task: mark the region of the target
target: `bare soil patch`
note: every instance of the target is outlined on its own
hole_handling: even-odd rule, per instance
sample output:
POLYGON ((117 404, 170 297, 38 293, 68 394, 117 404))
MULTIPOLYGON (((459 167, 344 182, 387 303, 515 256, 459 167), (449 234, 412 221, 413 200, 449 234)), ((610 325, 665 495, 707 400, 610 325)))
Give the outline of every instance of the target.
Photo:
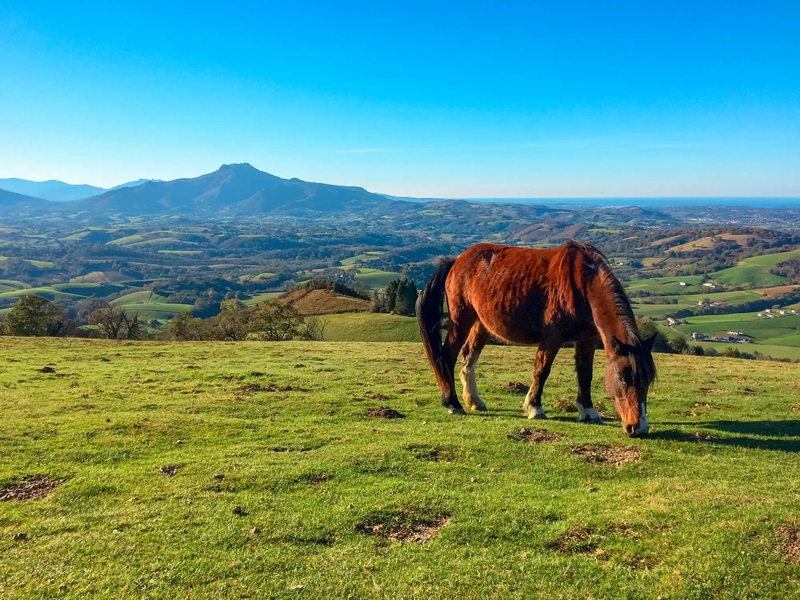
POLYGON ((575 402, 566 398, 560 398, 555 401, 557 405, 564 413, 574 413, 578 411, 577 406, 575 402))
POLYGON ((592 464, 600 466, 610 465, 618 468, 627 463, 641 462, 641 454, 640 450, 634 447, 611 446, 602 444, 586 444, 572 449, 572 453, 585 459, 592 464))
POLYGON ((296 390, 290 385, 280 385, 272 384, 264 385, 253 383, 249 384, 246 384, 238 388, 239 393, 247 394, 261 392, 288 392, 296 390))
POLYGON ((167 466, 163 466, 159 468, 159 473, 167 477, 171 477, 175 475, 180 467, 177 465, 169 465, 167 466))
POLYGON ((387 540, 416 543, 424 543, 439 535, 442 529, 449 524, 449 516, 445 514, 438 515, 422 519, 409 510, 393 515, 378 516, 356 525, 356 531, 365 535, 381 537, 387 540))
POLYGON ((422 444, 424 445, 410 445, 405 448, 417 459, 430 462, 450 462, 462 456, 462 452, 456 448, 440 447, 422 444))
POLYGON ((45 475, 27 475, 22 478, 20 482, 0 488, 0 501, 27 501, 40 499, 48 495, 55 489, 64 483, 65 479, 54 480, 45 475))
POLYGON ((781 550, 786 559, 792 562, 800 560, 800 525, 796 524, 789 526, 778 527, 777 532, 781 540, 781 550))
POLYGON ((509 438, 520 441, 526 441, 530 443, 546 443, 555 442, 563 439, 563 436, 548 431, 544 429, 539 429, 521 428, 521 429, 508 435, 509 438))
POLYGON ((390 397, 384 394, 380 393, 376 393, 371 391, 367 391, 364 395, 365 398, 375 400, 381 401, 385 401, 390 399, 390 397))
POLYGON ((380 408, 371 409, 368 413, 369 416, 373 418, 394 419, 399 419, 404 418, 404 415, 397 411, 391 408, 381 406, 380 408))
POLYGON ((574 527, 545 546, 549 549, 566 555, 591 553, 595 551, 598 545, 597 541, 592 539, 592 532, 586 528, 580 527, 574 527))
POLYGON ((508 382, 501 385, 500 388, 503 391, 511 393, 523 394, 527 394, 530 386, 524 383, 520 382, 508 382))
POLYGON ((39 370, 39 372, 44 373, 54 373, 56 372, 54 368, 49 366, 45 366, 39 370))

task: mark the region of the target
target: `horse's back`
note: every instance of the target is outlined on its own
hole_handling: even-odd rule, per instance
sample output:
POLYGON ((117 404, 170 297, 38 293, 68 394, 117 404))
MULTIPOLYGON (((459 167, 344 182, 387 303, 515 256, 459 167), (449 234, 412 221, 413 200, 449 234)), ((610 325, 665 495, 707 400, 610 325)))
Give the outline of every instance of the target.
POLYGON ((514 343, 537 343, 550 334, 567 333, 567 338, 573 337, 568 330, 575 326, 567 315, 575 312, 574 299, 564 296, 571 293, 571 265, 564 259, 570 247, 562 246, 546 249, 533 249, 491 244, 477 244, 467 249, 455 262, 448 278, 447 287, 448 302, 453 310, 453 305, 468 306, 493 335, 514 343))

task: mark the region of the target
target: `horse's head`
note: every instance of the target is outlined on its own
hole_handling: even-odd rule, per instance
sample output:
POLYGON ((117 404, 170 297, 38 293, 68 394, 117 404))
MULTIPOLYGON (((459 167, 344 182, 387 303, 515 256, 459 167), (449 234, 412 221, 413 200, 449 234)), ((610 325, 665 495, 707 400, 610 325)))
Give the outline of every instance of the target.
POLYGON ((605 375, 605 386, 607 394, 613 401, 622 421, 623 429, 628 436, 635 437, 646 435, 649 430, 646 411, 646 402, 649 387, 655 377, 655 367, 652 357, 652 350, 655 336, 638 344, 627 344, 612 335, 611 348, 613 353, 609 359, 605 375))

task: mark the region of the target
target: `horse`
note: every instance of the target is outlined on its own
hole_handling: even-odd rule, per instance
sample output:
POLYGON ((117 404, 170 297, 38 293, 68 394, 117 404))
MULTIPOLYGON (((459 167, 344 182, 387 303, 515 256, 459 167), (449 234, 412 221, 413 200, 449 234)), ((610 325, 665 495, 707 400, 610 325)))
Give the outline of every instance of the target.
POLYGON ((565 342, 574 342, 578 386, 577 403, 580 422, 602 424, 603 420, 590 399, 594 353, 601 341, 606 356, 605 388, 621 419, 624 432, 630 437, 645 436, 649 430, 646 411, 647 393, 657 373, 651 353, 655 336, 642 341, 628 297, 602 252, 590 244, 569 241, 561 246, 547 249, 534 249, 482 243, 472 246, 455 259, 439 258, 435 271, 418 298, 416 312, 425 349, 441 393, 442 405, 452 414, 465 414, 455 392, 455 369, 458 356, 462 352, 461 378, 465 403, 472 410, 487 411, 476 385, 476 364, 484 347, 491 336, 511 344, 537 345, 532 384, 523 403, 524 415, 531 419, 546 419, 541 402, 543 388, 559 349, 565 342), (442 343, 443 300, 445 295, 449 312, 446 339, 442 343))

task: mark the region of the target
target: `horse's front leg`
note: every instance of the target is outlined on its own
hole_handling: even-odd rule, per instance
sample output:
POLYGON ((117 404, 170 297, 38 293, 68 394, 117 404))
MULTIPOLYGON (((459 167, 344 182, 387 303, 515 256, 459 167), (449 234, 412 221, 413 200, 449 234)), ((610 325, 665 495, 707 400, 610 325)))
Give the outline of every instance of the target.
POLYGON ((560 344, 548 343, 542 342, 538 348, 535 360, 533 378, 532 384, 523 404, 523 413, 530 419, 546 419, 546 415, 541 404, 541 399, 544 386, 551 370, 552 364, 560 348, 560 344))
POLYGON ((575 349, 575 361, 578 384, 578 390, 577 405, 579 413, 578 421, 581 422, 595 424, 603 424, 603 420, 593 405, 591 398, 591 386, 593 374, 593 363, 598 340, 595 336, 593 338, 577 341, 575 349))

